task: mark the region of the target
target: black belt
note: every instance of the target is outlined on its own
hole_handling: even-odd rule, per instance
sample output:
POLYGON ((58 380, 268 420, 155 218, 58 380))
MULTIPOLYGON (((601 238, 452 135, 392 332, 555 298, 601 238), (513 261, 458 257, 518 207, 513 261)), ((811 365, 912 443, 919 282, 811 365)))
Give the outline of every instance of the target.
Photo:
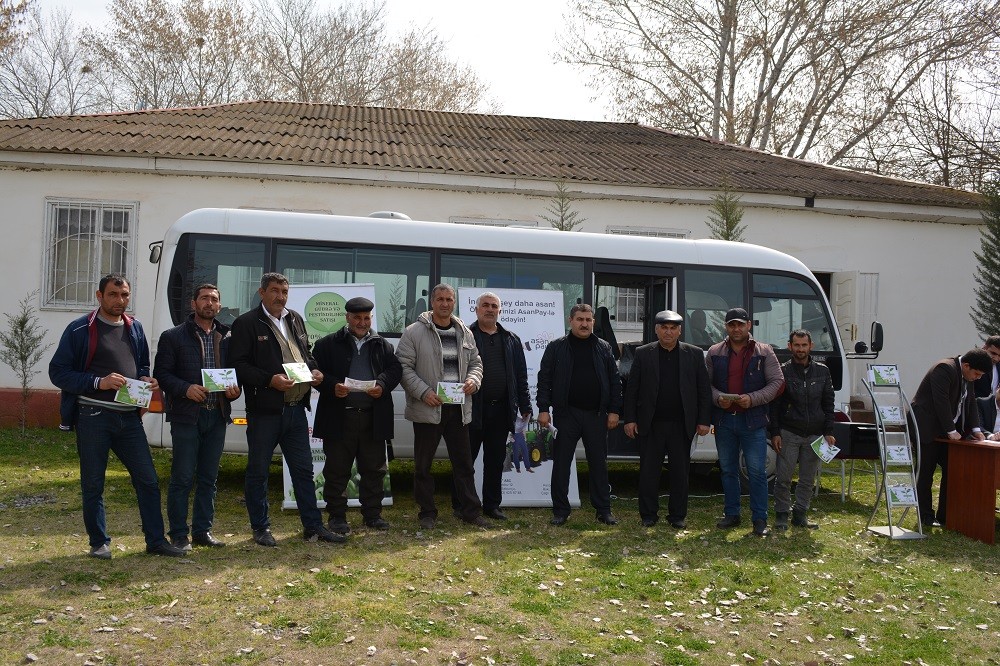
POLYGON ((354 411, 363 413, 372 411, 372 407, 361 407, 345 406, 345 409, 349 411, 354 411))
POLYGON ((211 405, 203 404, 202 403, 201 408, 207 410, 214 410, 219 408, 219 405, 216 403, 211 405))

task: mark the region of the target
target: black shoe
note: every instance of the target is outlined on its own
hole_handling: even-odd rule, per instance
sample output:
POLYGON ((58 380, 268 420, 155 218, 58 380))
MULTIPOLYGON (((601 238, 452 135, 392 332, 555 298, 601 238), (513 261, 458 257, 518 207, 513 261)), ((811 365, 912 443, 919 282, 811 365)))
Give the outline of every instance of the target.
POLYGON ((659 518, 653 517, 651 518, 642 518, 642 525, 647 528, 650 528, 656 525, 659 518))
POLYGON ((789 523, 789 514, 786 510, 782 512, 776 512, 776 516, 775 529, 780 531, 784 531, 788 529, 789 523))
POLYGON ((331 517, 328 522, 327 526, 329 530, 335 533, 347 536, 351 533, 351 529, 345 517, 331 517))
POLYGON ((482 528, 486 528, 490 527, 490 523, 481 515, 478 515, 475 519, 462 521, 467 524, 475 526, 482 528))
POLYGON ((818 529, 819 525, 808 521, 807 515, 805 511, 793 510, 793 515, 791 524, 796 527, 811 529, 818 529))
POLYGON ((331 531, 321 524, 314 527, 305 529, 303 533, 303 540, 310 542, 314 542, 321 541, 329 543, 343 543, 347 541, 347 536, 331 531))
POLYGON ((492 509, 484 509, 483 514, 488 517, 492 519, 502 521, 507 520, 507 516, 498 508, 494 508, 492 509))
POLYGON ((736 527, 740 525, 741 519, 739 515, 728 515, 730 516, 725 516, 716 524, 717 528, 722 529, 726 529, 736 527))
POLYGON ((770 532, 766 520, 757 520, 753 522, 753 534, 759 537, 767 536, 770 532))
POLYGON ((259 545, 269 547, 276 547, 277 543, 270 530, 265 528, 260 530, 253 530, 253 540, 259 545))
POLYGON ((561 526, 565 524, 568 520, 568 516, 564 515, 554 515, 550 520, 550 524, 554 526, 561 526))
POLYGON ((194 534, 192 540, 195 545, 217 548, 226 546, 225 543, 217 539, 209 532, 206 532, 201 534, 194 534))
POLYGON ((673 520, 669 521, 672 528, 680 530, 686 529, 686 522, 683 518, 679 520, 673 520))
POLYGON ((186 551, 166 541, 164 541, 154 546, 147 546, 146 550, 147 554, 171 557, 183 557, 186 555, 186 551))
POLYGON ((608 512, 601 514, 597 514, 597 518, 598 522, 608 525, 618 525, 618 520, 612 513, 608 512))
POLYGON ((390 529, 390 523, 382 518, 378 516, 377 518, 365 520, 364 523, 366 527, 373 529, 380 530, 384 531, 390 529))
POLYGON ((422 518, 420 518, 419 523, 420 528, 424 530, 430 530, 436 528, 436 518, 429 516, 422 518))
POLYGON ((175 547, 180 549, 186 552, 190 552, 192 550, 192 546, 187 536, 182 537, 170 538, 170 543, 175 547))

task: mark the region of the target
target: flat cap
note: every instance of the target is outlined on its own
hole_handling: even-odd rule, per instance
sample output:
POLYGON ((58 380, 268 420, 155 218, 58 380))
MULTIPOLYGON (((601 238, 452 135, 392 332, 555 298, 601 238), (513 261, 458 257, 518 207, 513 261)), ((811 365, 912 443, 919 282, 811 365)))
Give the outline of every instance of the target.
POLYGON ((683 325, 683 317, 675 311, 665 310, 657 313, 654 318, 654 324, 670 324, 683 325))
POLYGON ((733 308, 728 310, 725 316, 725 323, 727 324, 733 321, 749 322, 749 316, 747 312, 744 308, 733 308))
POLYGON ((364 297, 354 297, 347 301, 345 305, 345 311, 349 313, 371 312, 374 308, 374 303, 370 300, 364 297))

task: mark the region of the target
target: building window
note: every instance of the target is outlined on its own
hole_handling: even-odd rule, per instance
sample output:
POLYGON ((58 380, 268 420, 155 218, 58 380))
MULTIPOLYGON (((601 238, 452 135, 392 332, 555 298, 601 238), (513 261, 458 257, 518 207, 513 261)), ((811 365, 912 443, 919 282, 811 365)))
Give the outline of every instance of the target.
POLYGON ((686 229, 672 228, 650 227, 619 225, 608 225, 605 231, 609 234, 667 238, 689 238, 691 235, 691 231, 686 229))
POLYGON ((538 221, 528 220, 498 219, 488 218, 459 217, 453 216, 449 218, 449 223, 482 226, 510 227, 508 226, 521 227, 538 227, 538 221))
POLYGON ((58 308, 91 307, 101 277, 109 273, 122 272, 132 279, 136 219, 139 203, 119 203, 80 201, 51 200, 46 202, 46 245, 43 282, 44 286, 44 306, 58 308))

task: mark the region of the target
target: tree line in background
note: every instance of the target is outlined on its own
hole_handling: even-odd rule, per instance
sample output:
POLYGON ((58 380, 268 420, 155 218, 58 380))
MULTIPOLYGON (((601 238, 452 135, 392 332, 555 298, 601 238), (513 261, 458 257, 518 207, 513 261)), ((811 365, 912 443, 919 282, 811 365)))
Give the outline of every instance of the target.
POLYGON ((0 116, 13 118, 206 105, 258 99, 466 111, 492 111, 497 104, 489 98, 487 85, 468 67, 449 57, 445 43, 433 28, 411 26, 400 34, 392 34, 387 27, 385 3, 380 0, 348 0, 335 9, 321 9, 314 0, 258 0, 254 5, 235 0, 109 0, 107 24, 99 26, 79 25, 65 9, 44 14, 31 0, 0 0, 0 116))
POLYGON ((979 189, 1000 160, 1000 60, 1000 4, 995 0, 570 0, 567 24, 560 40, 560 58, 590 75, 593 89, 608 93, 615 116, 686 134, 700 135, 792 157, 950 186, 979 189))

